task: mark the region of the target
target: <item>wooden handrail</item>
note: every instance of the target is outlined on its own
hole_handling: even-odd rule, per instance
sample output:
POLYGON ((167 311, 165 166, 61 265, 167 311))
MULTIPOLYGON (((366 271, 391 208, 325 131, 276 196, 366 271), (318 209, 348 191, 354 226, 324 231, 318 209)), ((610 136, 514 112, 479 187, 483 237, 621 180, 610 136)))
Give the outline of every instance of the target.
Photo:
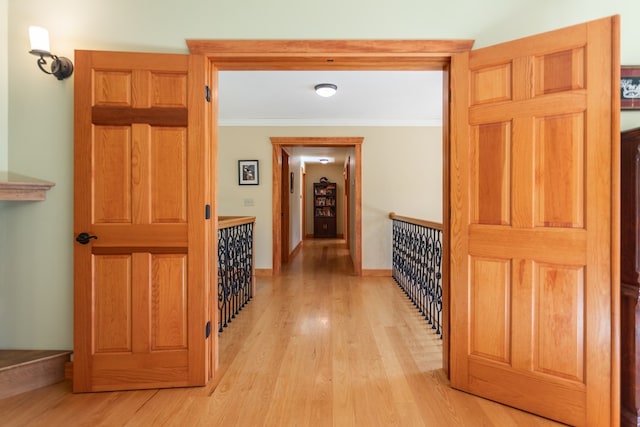
POLYGON ((443 230, 443 224, 420 219, 402 216, 398 215, 393 212, 389 213, 389 218, 393 220, 397 220, 409 223, 426 227, 439 230, 443 230))
POLYGON ((218 216, 218 228, 220 229, 227 228, 239 225, 255 222, 256 216, 218 216))

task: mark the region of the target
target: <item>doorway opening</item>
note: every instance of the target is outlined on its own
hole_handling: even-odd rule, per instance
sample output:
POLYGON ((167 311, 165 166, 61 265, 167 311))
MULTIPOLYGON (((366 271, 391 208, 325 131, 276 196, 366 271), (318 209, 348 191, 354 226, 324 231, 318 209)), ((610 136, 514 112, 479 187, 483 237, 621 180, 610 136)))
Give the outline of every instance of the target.
MULTIPOLYGON (((448 175, 449 151, 449 71, 452 54, 470 51, 474 40, 378 40, 374 41, 336 40, 328 41, 314 40, 270 41, 258 40, 186 40, 191 54, 202 55, 208 59, 210 65, 212 92, 217 93, 217 71, 266 70, 352 70, 443 71, 443 151, 442 155, 443 173, 443 235, 448 237, 449 229, 449 179, 448 175)), ((449 246, 445 236, 442 258, 444 267, 442 272, 443 292, 443 368, 448 374, 449 368, 449 285, 448 278, 449 246)), ((218 123, 214 121, 210 127, 215 151, 217 145, 218 123)), ((217 361, 218 350, 217 344, 213 339, 212 356, 217 361)), ((280 185, 281 179, 277 171, 274 175, 275 185, 280 185)), ((273 251, 273 257, 280 257, 280 250, 273 251)), ((361 166, 362 162, 356 160, 356 165, 361 166)), ((212 295, 212 300, 216 300, 218 295, 212 295)), ((361 268, 357 274, 363 274, 361 268)), ((272 205, 279 206, 279 202, 272 205)))
MULTIPOLYGON (((353 228, 348 225, 352 216, 348 214, 354 209, 349 209, 351 201, 349 187, 351 183, 355 188, 355 183, 349 178, 353 175, 349 169, 355 166, 349 148, 316 146, 310 147, 283 147, 281 185, 282 189, 281 205, 282 217, 281 226, 282 268, 293 260, 302 250, 305 240, 316 238, 336 238, 349 250, 349 264, 353 267, 352 249, 349 245, 349 230, 353 228), (316 200, 314 186, 324 178, 335 186, 335 197, 330 201, 328 209, 315 209, 316 200), (329 218, 316 217, 316 213, 329 214, 329 218)), ((326 203, 326 199, 322 199, 321 203, 326 203)))
POLYGON ((353 225, 350 236, 346 239, 353 242, 350 249, 354 268, 354 274, 359 277, 362 273, 362 249, 361 245, 362 233, 361 227, 362 223, 362 149, 363 137, 271 137, 273 149, 273 187, 272 192, 273 202, 273 218, 272 222, 273 230, 273 276, 279 275, 282 264, 284 251, 288 251, 288 230, 283 233, 283 205, 282 200, 283 190, 282 186, 283 180, 283 174, 289 171, 288 165, 283 165, 287 147, 337 147, 349 149, 353 156, 353 165, 348 165, 353 175, 354 187, 350 204, 353 208, 353 218, 349 220, 353 225), (286 240, 282 238, 286 235, 286 240))

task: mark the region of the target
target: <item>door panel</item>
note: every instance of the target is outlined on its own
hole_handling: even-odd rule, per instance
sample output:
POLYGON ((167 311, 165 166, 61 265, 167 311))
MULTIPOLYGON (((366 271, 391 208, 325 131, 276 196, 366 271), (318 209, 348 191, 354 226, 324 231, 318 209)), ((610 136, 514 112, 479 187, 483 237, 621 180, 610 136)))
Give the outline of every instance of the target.
POLYGON ((469 307, 472 320, 470 326, 470 354, 477 357, 486 358, 505 363, 510 362, 510 297, 510 264, 502 260, 471 258, 470 300, 473 304, 469 307), (493 310, 486 310, 486 306, 492 306, 493 310))
POLYGON ((102 353, 132 351, 132 343, 131 318, 132 314, 131 289, 131 255, 111 255, 95 256, 94 261, 94 270, 93 274, 95 278, 93 291, 94 295, 95 324, 95 353, 102 353))
POLYGON ((204 132, 204 60, 182 55, 163 55, 132 53, 77 51, 76 56, 75 99, 75 231, 97 236, 88 245, 76 244, 74 255, 74 392, 203 385, 211 376, 205 324, 211 312, 208 306, 212 263, 207 256, 213 225, 204 217, 205 205, 211 202, 209 150, 204 132))
POLYGON ((534 357, 534 370, 543 373, 580 382, 584 382, 584 343, 582 335, 584 331, 584 267, 560 266, 539 263, 534 265, 537 274, 534 275, 534 295, 537 300, 535 318, 539 320, 534 325, 534 343, 533 347, 538 349, 534 357), (546 333, 553 330, 553 334, 546 333), (577 355, 569 358, 568 355, 577 355))
POLYGON ((584 228, 584 213, 583 209, 585 192, 584 183, 584 125, 584 113, 570 114, 558 115, 554 114, 536 118, 534 143, 535 149, 536 163, 535 175, 539 181, 535 186, 536 193, 534 197, 537 203, 536 227, 584 228))
POLYGON ((185 223, 187 219, 187 137, 185 129, 163 128, 144 126, 150 132, 150 138, 144 138, 150 154, 150 158, 151 222, 155 224, 162 223, 185 223))
POLYGON ((618 19, 610 18, 453 56, 452 63, 452 117, 458 118, 452 127, 451 179, 451 382, 454 387, 573 425, 608 425, 616 423, 615 375, 616 341, 613 337, 615 310, 617 233, 610 213, 617 203, 616 168, 611 158, 618 146, 615 129, 618 118, 613 78, 616 74, 618 19))
POLYGON ((187 349, 187 322, 186 279, 187 256, 180 254, 156 254, 151 256, 151 269, 152 273, 151 282, 151 322, 153 333, 151 344, 151 350, 182 349, 187 349))
POLYGON ((477 133, 473 138, 474 143, 470 146, 470 165, 473 185, 472 190, 472 223, 508 225, 511 221, 509 198, 511 184, 510 171, 507 167, 509 163, 504 160, 510 158, 510 141, 511 125, 507 122, 493 123, 479 126, 473 130, 477 133), (482 150, 478 144, 482 141, 482 150))
POLYGON ((94 197, 92 209, 94 216, 93 222, 97 224, 132 223, 131 198, 131 157, 132 144, 131 129, 127 127, 96 126, 93 132, 93 154, 95 159, 94 170, 94 197))

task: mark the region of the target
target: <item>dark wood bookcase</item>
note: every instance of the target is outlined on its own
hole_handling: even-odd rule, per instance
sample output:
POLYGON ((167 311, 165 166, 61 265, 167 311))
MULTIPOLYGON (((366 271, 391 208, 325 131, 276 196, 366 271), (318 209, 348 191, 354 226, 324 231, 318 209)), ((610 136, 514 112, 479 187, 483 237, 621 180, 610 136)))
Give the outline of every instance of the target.
POLYGON ((621 133, 621 234, 621 267, 620 271, 621 281, 621 427, 640 426, 640 279, 640 128, 635 128, 621 133))
POLYGON ((314 184, 314 238, 337 238, 336 213, 337 188, 335 183, 331 182, 319 182, 314 184))

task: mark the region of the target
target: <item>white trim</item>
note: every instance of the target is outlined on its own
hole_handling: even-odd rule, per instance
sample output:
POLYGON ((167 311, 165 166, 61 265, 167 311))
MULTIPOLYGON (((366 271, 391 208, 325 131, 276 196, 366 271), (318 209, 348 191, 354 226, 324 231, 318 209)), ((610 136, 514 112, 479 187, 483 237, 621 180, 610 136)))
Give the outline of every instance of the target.
POLYGON ((332 119, 268 119, 250 119, 228 120, 220 118, 218 122, 220 126, 235 127, 270 127, 279 126, 284 127, 307 126, 348 126, 371 127, 442 127, 442 119, 415 120, 382 120, 360 119, 344 119, 340 120, 332 119))

